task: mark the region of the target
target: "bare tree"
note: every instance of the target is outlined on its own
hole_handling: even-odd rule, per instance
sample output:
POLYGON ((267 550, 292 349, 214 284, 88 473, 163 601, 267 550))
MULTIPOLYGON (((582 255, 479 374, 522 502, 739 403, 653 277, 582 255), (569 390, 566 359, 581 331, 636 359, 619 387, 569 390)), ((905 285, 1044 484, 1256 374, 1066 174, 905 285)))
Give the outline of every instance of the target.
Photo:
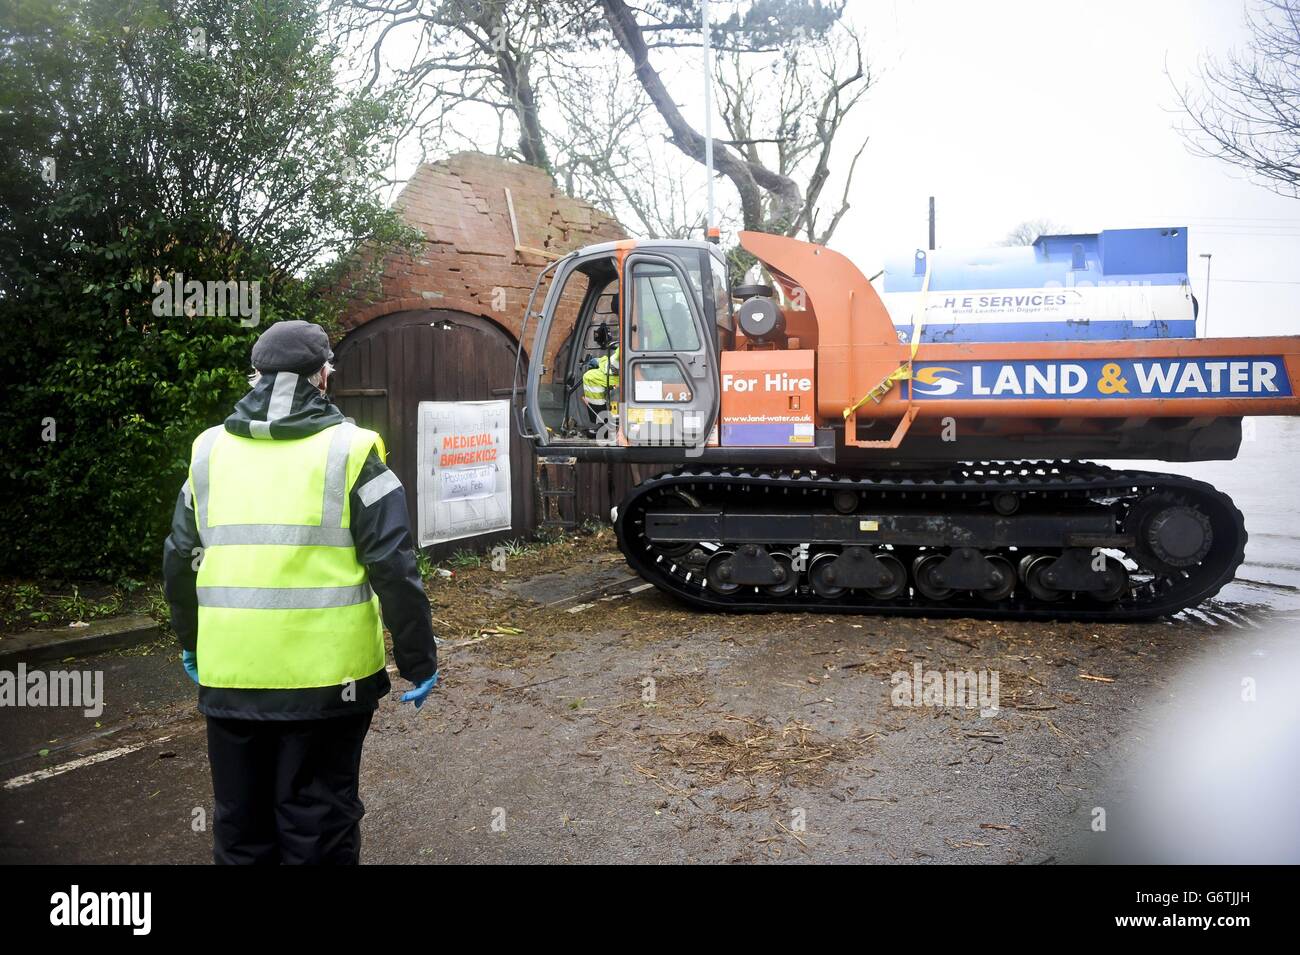
POLYGON ((1000 244, 1006 246, 1032 246, 1038 237, 1044 235, 1062 234, 1066 232, 1067 228, 1056 223, 1052 220, 1047 218, 1038 218, 1021 222, 1009 231, 1000 244))
POLYGON ((584 199, 614 214, 632 233, 657 238, 685 238, 701 235, 703 216, 698 189, 690 188, 694 164, 664 144, 661 123, 633 77, 607 66, 593 69, 569 68, 564 81, 555 83, 553 98, 560 120, 547 126, 553 146, 557 179, 567 194, 584 199))
MULTIPOLYGON (((856 35, 849 31, 851 54, 845 64, 838 52, 826 46, 813 56, 811 69, 799 58, 808 55, 808 48, 782 51, 781 77, 791 88, 783 89, 775 113, 775 128, 758 133, 757 97, 768 94, 768 84, 757 84, 745 66, 732 60, 732 82, 720 80, 730 140, 713 139, 714 166, 738 192, 744 228, 794 235, 803 230, 826 241, 847 208, 848 184, 838 210, 818 233, 816 223, 817 203, 828 176, 831 147, 846 116, 871 84, 856 35), (796 178, 805 158, 817 156, 804 189, 796 178), (764 159, 764 144, 775 147, 776 159, 764 159)), ((616 42, 630 60, 638 81, 668 129, 667 141, 696 162, 705 162, 705 137, 689 123, 651 60, 646 31, 656 25, 642 26, 637 13, 623 0, 600 0, 616 42)))
POLYGON ((400 91, 412 105, 407 134, 414 134, 424 150, 463 146, 482 148, 481 136, 466 136, 462 131, 468 121, 478 132, 489 116, 496 130, 495 153, 553 172, 542 119, 543 96, 536 82, 547 61, 576 54, 600 21, 590 0, 329 0, 329 16, 336 40, 363 54, 367 67, 363 80, 367 88, 385 81, 400 91))
MULTIPOLYGON (((409 129, 426 152, 465 148, 483 149, 546 169, 567 190, 627 218, 634 232, 675 238, 696 233, 702 223, 697 192, 688 187, 704 158, 704 138, 684 116, 677 99, 698 90, 698 63, 691 58, 686 78, 670 87, 650 61, 652 50, 671 75, 682 72, 683 58, 702 46, 698 0, 641 0, 635 10, 622 0, 329 0, 335 38, 364 59, 359 83, 394 85, 412 106, 409 129)), ((716 171, 735 187, 743 226, 827 241, 848 207, 848 191, 860 146, 843 176, 843 191, 835 208, 826 208, 822 195, 832 177, 832 150, 845 119, 872 83, 856 33, 844 23, 840 0, 747 0, 713 25, 711 39, 721 58, 718 83, 727 138, 714 138, 716 171)))
POLYGON ((730 138, 724 145, 736 149, 750 164, 764 164, 764 158, 777 174, 794 183, 799 195, 797 203, 785 206, 786 190, 774 192, 765 197, 761 222, 745 226, 795 235, 802 231, 810 242, 827 243, 849 206, 848 196, 856 166, 868 140, 864 137, 850 160, 838 204, 825 220, 820 200, 831 174, 831 160, 841 126, 869 88, 871 80, 864 64, 859 36, 847 27, 816 42, 788 46, 776 57, 756 67, 747 62, 753 58, 736 53, 720 62, 718 79, 723 119, 730 138))
POLYGON ((1223 60, 1207 59, 1200 66, 1201 89, 1194 91, 1182 86, 1177 92, 1190 123, 1179 128, 1195 154, 1221 159, 1247 171, 1269 189, 1283 195, 1300 198, 1300 0, 1259 0, 1258 6, 1246 14, 1252 37, 1244 53, 1233 53, 1223 60))

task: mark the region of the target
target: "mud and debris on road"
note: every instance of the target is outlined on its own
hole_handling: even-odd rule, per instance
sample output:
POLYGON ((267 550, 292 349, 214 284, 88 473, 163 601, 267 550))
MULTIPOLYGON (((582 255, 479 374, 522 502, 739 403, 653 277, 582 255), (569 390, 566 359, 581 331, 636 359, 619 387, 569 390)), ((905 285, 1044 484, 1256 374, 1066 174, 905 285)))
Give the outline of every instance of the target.
MULTIPOLYGON (((429 576, 428 588, 441 647, 443 681, 431 705, 418 712, 387 700, 378 712, 363 763, 365 861, 862 861, 1032 863, 1074 860, 1086 852, 1092 808, 1104 802, 1112 773, 1143 738, 1146 704, 1162 696, 1181 664, 1255 638, 1268 623, 1241 606, 1149 624, 1025 623, 801 614, 715 615, 690 611, 630 574, 608 528, 518 550, 496 571, 488 559, 429 576), (969 694, 955 700, 944 684, 970 675, 969 694)), ((211 812, 203 724, 172 647, 163 644, 76 662, 108 673, 105 711, 95 728, 68 714, 54 727, 47 711, 9 711, 0 757, 0 861, 207 862, 212 839, 200 822, 211 812), (41 769, 75 766, 46 777, 41 769)))

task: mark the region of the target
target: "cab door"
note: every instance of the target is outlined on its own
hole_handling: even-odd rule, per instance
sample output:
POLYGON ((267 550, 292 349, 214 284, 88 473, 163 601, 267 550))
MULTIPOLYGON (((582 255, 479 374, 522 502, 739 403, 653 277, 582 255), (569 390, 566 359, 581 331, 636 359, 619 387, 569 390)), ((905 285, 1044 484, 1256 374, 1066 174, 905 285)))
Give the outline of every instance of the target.
POLYGON ((620 433, 624 444, 702 448, 707 442, 719 414, 718 362, 715 337, 703 314, 702 304, 679 261, 674 256, 635 251, 624 260, 622 308, 623 312, 620 384, 624 404, 620 414, 620 433))

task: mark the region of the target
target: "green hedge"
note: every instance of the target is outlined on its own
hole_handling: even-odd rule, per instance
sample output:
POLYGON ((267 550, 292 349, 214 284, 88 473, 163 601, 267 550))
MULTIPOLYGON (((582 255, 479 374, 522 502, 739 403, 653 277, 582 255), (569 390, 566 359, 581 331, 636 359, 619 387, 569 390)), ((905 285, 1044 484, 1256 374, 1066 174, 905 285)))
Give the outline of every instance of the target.
POLYGON ((0 442, 5 500, 0 507, 0 571, 22 577, 49 575, 107 578, 155 569, 193 437, 225 416, 245 387, 249 352, 256 335, 272 321, 300 317, 330 326, 348 289, 349 251, 364 247, 376 252, 417 241, 372 189, 397 115, 391 99, 336 89, 333 72, 336 51, 321 42, 315 4, 304 0, 115 3, 106 0, 0 0, 0 442), (196 313, 156 314, 154 284, 180 273, 186 280, 258 282, 261 321, 196 313))

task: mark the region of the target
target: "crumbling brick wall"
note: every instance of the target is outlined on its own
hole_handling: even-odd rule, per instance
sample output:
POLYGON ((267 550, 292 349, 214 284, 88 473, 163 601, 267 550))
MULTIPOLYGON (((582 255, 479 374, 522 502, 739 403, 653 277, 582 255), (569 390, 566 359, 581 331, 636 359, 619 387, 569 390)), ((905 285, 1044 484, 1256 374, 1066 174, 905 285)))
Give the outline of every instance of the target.
POLYGON ((615 219, 582 201, 565 196, 541 169, 477 153, 459 153, 445 160, 420 166, 395 203, 407 223, 424 232, 427 242, 417 255, 390 255, 384 264, 380 293, 347 309, 341 323, 346 331, 378 316, 411 309, 434 308, 457 310, 489 318, 518 338, 523 312, 537 275, 553 257, 516 249, 505 190, 510 190, 521 246, 561 254, 586 245, 627 237, 615 219))

